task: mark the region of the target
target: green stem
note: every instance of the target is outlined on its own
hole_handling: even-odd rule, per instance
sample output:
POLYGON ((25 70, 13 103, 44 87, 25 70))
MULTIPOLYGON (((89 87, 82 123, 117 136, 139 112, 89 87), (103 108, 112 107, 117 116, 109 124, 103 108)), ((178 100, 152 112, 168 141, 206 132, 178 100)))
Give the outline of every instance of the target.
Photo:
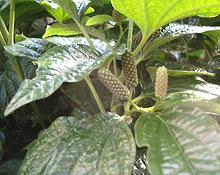
POLYGON ((35 102, 33 102, 32 101, 31 106, 35 113, 38 117, 41 127, 44 129, 46 128, 46 125, 39 110, 35 102))
POLYGON ((100 111, 104 113, 105 111, 105 109, 102 103, 100 98, 97 93, 95 88, 90 78, 89 77, 88 75, 85 79, 85 80, 93 95, 100 110, 100 111))
POLYGON ((9 29, 9 34, 8 45, 13 45, 14 43, 14 33, 15 19, 15 0, 10 0, 10 14, 9 29))
POLYGON ((6 27, 4 22, 1 16, 0 17, 0 29, 5 39, 5 41, 8 41, 9 34, 8 31, 7 27, 6 27))
POLYGON ((94 45, 86 30, 82 24, 77 20, 74 20, 77 25, 87 40, 90 46, 95 50, 96 50, 94 45))
POLYGON ((127 43, 127 47, 130 51, 131 49, 132 43, 133 29, 133 21, 131 20, 129 20, 129 25, 128 34, 127 43))
POLYGON ((0 41, 2 45, 2 46, 6 46, 7 44, 2 34, 2 32, 0 32, 0 41))
POLYGON ((152 112, 154 112, 155 106, 150 107, 146 108, 143 108, 138 106, 134 103, 132 102, 134 101, 130 100, 129 101, 134 108, 135 108, 136 112, 142 113, 146 113, 147 111, 147 113, 152 112))

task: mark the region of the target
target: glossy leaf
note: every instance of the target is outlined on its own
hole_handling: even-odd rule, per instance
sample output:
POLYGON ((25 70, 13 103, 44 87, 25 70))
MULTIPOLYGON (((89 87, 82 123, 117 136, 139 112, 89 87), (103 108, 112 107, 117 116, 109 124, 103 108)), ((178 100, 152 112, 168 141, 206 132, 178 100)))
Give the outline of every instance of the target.
POLYGON ((166 113, 154 114, 143 114, 138 120, 135 126, 136 143, 140 147, 148 147, 148 168, 152 175, 188 174, 186 175, 196 174, 201 175, 205 174, 212 175, 217 175, 220 171, 220 130, 215 120, 200 109, 192 106, 183 107, 179 106, 174 108, 173 110, 166 113))
POLYGON ((153 49, 173 40, 184 35, 196 34, 203 33, 206 35, 210 34, 212 32, 218 32, 220 29, 220 27, 216 26, 217 27, 205 26, 198 26, 183 24, 175 23, 171 23, 169 24, 161 30, 160 34, 155 38, 152 38, 153 41, 148 44, 145 50, 145 54, 148 54, 153 49))
POLYGON ((138 25, 142 32, 144 37, 148 38, 155 30, 169 23, 178 19, 202 14, 207 15, 211 15, 220 13, 220 4, 219 0, 212 0, 206 1, 202 0, 190 1, 192 0, 180 1, 174 0, 166 1, 162 2, 157 0, 135 0, 137 1, 129 0, 112 0, 113 7, 123 14, 134 21, 138 25))
MULTIPOLYGON (((66 46, 75 44, 84 45, 88 45, 89 47, 89 44, 85 37, 50 37, 46 39, 46 40, 59 46, 66 46)), ((102 54, 104 54, 111 51, 111 50, 107 44, 99 39, 91 39, 97 51, 98 51, 102 54)), ((114 42, 112 42, 108 44, 114 45, 114 42)))
POLYGON ((23 81, 20 87, 15 95, 7 107, 5 111, 5 115, 9 114, 18 108, 26 104, 39 99, 46 98, 54 92, 61 86, 63 82, 77 82, 83 79, 88 76, 90 72, 102 65, 106 60, 110 54, 99 56, 97 52, 93 51, 89 46, 83 45, 80 46, 74 45, 71 46, 58 46, 53 48, 49 50, 38 59, 38 68, 36 73, 37 77, 31 80, 27 79, 23 81))
POLYGON ((17 43, 15 45, 9 46, 5 46, 4 48, 7 53, 11 55, 21 57, 25 57, 29 58, 33 60, 37 60, 37 58, 47 51, 47 50, 53 46, 53 44, 52 44, 47 41, 42 39, 33 38, 29 38, 25 40, 17 43))
POLYGON ((52 174, 85 175, 92 174, 125 175, 131 173, 132 164, 135 158, 135 145, 131 131, 125 123, 120 120, 119 116, 109 113, 99 114, 94 116, 81 112, 77 112, 73 116, 67 117, 60 117, 46 130, 41 133, 26 155, 25 159, 17 175, 30 174, 32 175, 39 174, 45 175, 52 174))
POLYGON ((61 36, 77 35, 82 33, 76 25, 75 23, 61 24, 63 23, 56 23, 52 25, 47 27, 46 30, 45 35, 44 33, 43 38, 45 38, 56 35, 61 36))
POLYGON ((88 21, 86 23, 87 26, 98 25, 105 23, 105 22, 114 21, 113 17, 108 15, 98 15, 94 16, 88 19, 88 21))

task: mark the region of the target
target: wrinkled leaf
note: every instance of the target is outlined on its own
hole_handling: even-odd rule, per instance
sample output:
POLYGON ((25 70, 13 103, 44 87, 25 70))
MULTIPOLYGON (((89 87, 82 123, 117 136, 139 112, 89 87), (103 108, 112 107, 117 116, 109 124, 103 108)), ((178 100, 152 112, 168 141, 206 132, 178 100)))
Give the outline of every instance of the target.
POLYGON ((82 33, 79 29, 75 23, 61 24, 63 23, 56 23, 50 26, 47 26, 46 31, 43 36, 43 38, 44 38, 56 35, 61 36, 77 35, 82 33))
POLYGON ((37 60, 37 58, 47 51, 47 50, 53 46, 52 44, 47 41, 42 39, 33 38, 29 38, 25 40, 17 43, 15 45, 9 46, 5 46, 4 48, 7 53, 12 55, 15 56, 21 57, 25 57, 29 58, 33 60, 37 60))
POLYGON ((113 17, 108 15, 98 15, 94 16, 90 18, 89 19, 86 23, 87 26, 98 25, 105 23, 105 22, 114 21, 113 17))
POLYGON ((104 55, 100 57, 97 52, 93 51, 89 46, 83 45, 77 46, 76 44, 71 46, 57 46, 49 50, 38 59, 38 68, 36 72, 37 75, 35 79, 29 80, 27 79, 23 81, 17 92, 7 107, 5 111, 5 115, 9 114, 18 108, 26 104, 39 99, 46 98, 54 92, 61 86, 63 82, 77 82, 83 79, 88 76, 90 72, 99 67, 105 62, 109 55, 109 54, 104 55))
POLYGON ((220 171, 220 130, 215 120, 200 109, 192 106, 184 107, 179 106, 168 112, 155 115, 156 114, 143 114, 138 120, 135 127, 136 142, 139 147, 148 147, 148 168, 152 175, 188 174, 186 175, 196 174, 201 175, 205 174, 212 175, 217 175, 220 171))
POLYGON ((157 29, 173 21, 183 18, 202 14, 205 15, 209 15, 214 13, 216 16, 220 11, 220 4, 219 0, 212 0, 206 1, 202 0, 190 1, 192 0, 180 1, 174 0, 166 1, 162 2, 157 0, 135 0, 137 1, 129 0, 112 0, 113 7, 123 14, 134 21, 138 25, 142 32, 144 37, 142 38, 147 38, 157 29))
POLYGON ((0 175, 13 175, 17 174, 17 172, 22 162, 22 160, 17 159, 14 159, 10 160, 6 162, 1 165, 0 166, 0 175))
POLYGON ((29 174, 33 175, 38 174, 46 175, 51 174, 85 175, 92 174, 124 175, 131 173, 131 168, 135 158, 135 145, 131 131, 124 122, 120 121, 118 117, 110 113, 100 114, 93 116, 78 111, 76 114, 70 117, 60 117, 46 130, 40 134, 34 145, 30 148, 20 169, 18 175, 29 174))
MULTIPOLYGON (((81 44, 90 46, 89 45, 89 44, 85 37, 50 37, 46 39, 46 40, 55 44, 59 46, 64 46, 76 44, 81 44)), ((111 51, 111 50, 108 45, 104 42, 98 39, 91 39, 97 51, 98 51, 102 54, 104 54, 111 51)), ((114 45, 114 42, 112 42, 108 44, 114 45)))

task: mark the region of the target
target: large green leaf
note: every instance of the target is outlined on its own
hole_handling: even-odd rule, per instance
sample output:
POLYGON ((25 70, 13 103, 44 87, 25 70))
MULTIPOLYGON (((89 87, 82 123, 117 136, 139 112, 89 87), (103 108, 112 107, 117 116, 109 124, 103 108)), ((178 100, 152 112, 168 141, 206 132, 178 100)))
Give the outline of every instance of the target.
POLYGON ((199 175, 218 175, 220 171, 220 130, 215 120, 200 109, 192 106, 179 107, 174 108, 173 110, 166 113, 154 114, 143 114, 138 120, 135 126, 136 143, 140 147, 148 147, 148 167, 152 175, 167 175, 176 174, 199 175))
POLYGON ((41 39, 33 38, 29 38, 25 40, 17 43, 15 45, 9 46, 5 46, 4 48, 7 53, 14 56, 21 57, 25 57, 29 58, 33 60, 37 60, 37 58, 47 51, 47 50, 53 46, 54 46, 53 44, 48 42, 48 41, 41 39))
POLYGON ((142 38, 147 38, 157 29, 171 22, 181 18, 202 14, 211 15, 220 13, 220 0, 210 0, 206 1, 202 0, 187 0, 183 1, 175 0, 164 1, 162 2, 158 0, 135 0, 137 1, 129 0, 112 0, 113 7, 123 14, 134 21, 138 25, 142 32, 144 37, 142 38))
POLYGON ((29 150, 18 173, 19 175, 28 174, 34 175, 37 174, 47 175, 54 174, 83 175, 107 174, 108 175, 129 175, 131 172, 132 164, 135 159, 135 144, 132 133, 126 124, 120 120, 119 116, 109 113, 100 114, 93 116, 82 112, 78 112, 70 117, 60 117, 46 130, 41 133, 38 138, 29 150))
POLYGON ((109 55, 108 53, 105 55, 101 56, 96 52, 92 50, 89 46, 83 45, 74 45, 70 46, 57 46, 49 50, 38 59, 38 68, 36 73, 37 77, 31 80, 27 79, 23 81, 20 87, 15 95, 7 107, 5 111, 5 115, 9 114, 18 108, 22 106, 35 100, 41 99, 49 96, 61 86, 63 82, 77 82, 83 79, 88 76, 90 72, 99 67, 105 62, 109 55))

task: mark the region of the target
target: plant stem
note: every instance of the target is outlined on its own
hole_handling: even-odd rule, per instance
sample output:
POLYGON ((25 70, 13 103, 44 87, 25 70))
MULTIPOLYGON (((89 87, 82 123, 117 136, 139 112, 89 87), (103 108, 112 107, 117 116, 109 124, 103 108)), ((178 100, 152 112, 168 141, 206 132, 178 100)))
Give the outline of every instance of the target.
POLYGON ((88 75, 86 78, 85 76, 85 80, 93 95, 99 108, 101 112, 105 112, 105 109, 101 101, 100 97, 99 97, 95 88, 90 78, 89 77, 88 75))
POLYGON ((90 46, 95 50, 96 50, 94 45, 86 30, 82 24, 77 20, 74 20, 77 25, 87 40, 90 46))
POLYGON ((9 28, 9 32, 8 45, 13 45, 14 43, 14 33, 15 19, 15 0, 10 0, 10 15, 9 28))
POLYGON ((2 45, 2 46, 6 46, 7 44, 3 36, 1 30, 0 32, 0 41, 2 45))
POLYGON ((134 108, 135 108, 136 112, 144 113, 148 112, 146 113, 153 112, 154 112, 155 106, 150 107, 146 108, 143 108, 138 106, 134 103, 132 102, 134 101, 130 100, 129 101, 134 108))
POLYGON ((39 110, 36 104, 36 102, 32 102, 31 105, 31 106, 34 111, 34 112, 38 117, 41 127, 44 129, 46 128, 46 125, 39 110))
POLYGON ((0 29, 4 37, 5 41, 8 41, 9 33, 2 18, 0 15, 0 29))
POLYGON ((130 51, 131 50, 132 42, 133 28, 133 21, 131 20, 129 20, 129 25, 128 34, 127 43, 127 47, 130 51))

